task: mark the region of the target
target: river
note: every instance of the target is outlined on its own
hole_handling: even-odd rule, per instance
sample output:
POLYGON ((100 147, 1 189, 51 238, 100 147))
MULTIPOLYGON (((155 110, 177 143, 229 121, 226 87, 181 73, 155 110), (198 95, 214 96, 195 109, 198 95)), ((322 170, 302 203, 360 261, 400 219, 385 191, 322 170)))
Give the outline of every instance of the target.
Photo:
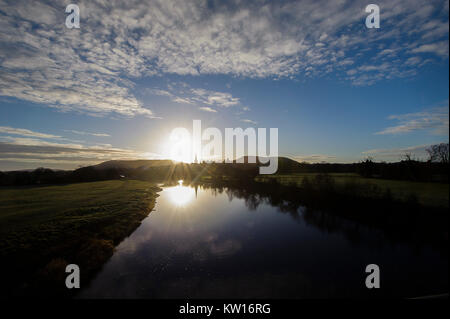
POLYGON ((115 253, 93 280, 80 291, 79 298, 285 298, 405 297, 411 297, 448 291, 448 255, 432 245, 392 241, 380 230, 324 213, 310 212, 304 207, 286 210, 270 203, 262 197, 225 188, 192 187, 179 185, 162 189, 154 209, 136 230, 117 246, 115 253), (377 264, 380 269, 380 289, 368 289, 365 284, 366 274, 365 269, 368 264, 377 264))

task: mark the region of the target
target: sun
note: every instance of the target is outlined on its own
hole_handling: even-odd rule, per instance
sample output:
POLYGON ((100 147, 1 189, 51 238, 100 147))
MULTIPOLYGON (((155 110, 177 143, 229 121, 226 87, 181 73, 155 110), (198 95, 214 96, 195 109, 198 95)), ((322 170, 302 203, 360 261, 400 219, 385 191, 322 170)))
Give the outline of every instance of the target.
POLYGON ((179 131, 175 130, 170 137, 170 147, 171 145, 170 159, 177 162, 192 163, 192 141, 189 133, 184 131, 179 131))

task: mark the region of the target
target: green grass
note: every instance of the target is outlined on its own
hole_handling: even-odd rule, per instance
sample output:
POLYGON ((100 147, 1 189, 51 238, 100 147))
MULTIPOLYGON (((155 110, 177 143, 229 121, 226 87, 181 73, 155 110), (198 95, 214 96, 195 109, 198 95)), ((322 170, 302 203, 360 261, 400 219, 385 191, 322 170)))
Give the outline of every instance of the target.
POLYGON ((9 262, 11 267, 16 267, 15 263, 22 262, 30 264, 30 268, 36 267, 41 269, 41 273, 51 273, 53 267, 61 267, 66 263, 81 263, 80 267, 87 272, 99 268, 111 255, 115 246, 135 229, 153 208, 159 188, 148 182, 129 180, 114 180, 108 181, 74 184, 58 186, 0 188, 0 255, 4 264, 9 262))
MULTIPOLYGON (((363 178, 357 174, 349 173, 331 173, 330 176, 332 176, 335 181, 337 187, 342 186, 346 184, 353 183, 361 185, 366 184, 373 184, 384 190, 390 189, 392 194, 393 198, 402 201, 406 201, 411 195, 415 195, 421 205, 436 207, 449 207, 449 184, 419 182, 391 180, 372 178, 363 178)), ((302 181, 306 177, 312 179, 318 174, 314 173, 305 173, 303 174, 276 175, 258 176, 257 181, 267 182, 274 178, 279 182, 283 184, 290 184, 295 183, 300 186, 302 181)))

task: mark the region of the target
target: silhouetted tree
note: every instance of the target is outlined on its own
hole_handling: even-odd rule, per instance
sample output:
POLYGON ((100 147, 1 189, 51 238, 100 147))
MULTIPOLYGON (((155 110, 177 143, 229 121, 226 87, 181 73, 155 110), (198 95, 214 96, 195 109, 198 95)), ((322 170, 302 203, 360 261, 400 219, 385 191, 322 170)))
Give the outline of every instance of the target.
POLYGON ((426 150, 429 156, 428 162, 436 162, 446 164, 450 163, 449 162, 449 143, 443 143, 439 144, 433 145, 427 149, 426 150))
POLYGON ((361 176, 366 177, 372 177, 375 173, 376 164, 374 162, 372 157, 368 157, 363 161, 361 162, 358 168, 358 172, 361 176))

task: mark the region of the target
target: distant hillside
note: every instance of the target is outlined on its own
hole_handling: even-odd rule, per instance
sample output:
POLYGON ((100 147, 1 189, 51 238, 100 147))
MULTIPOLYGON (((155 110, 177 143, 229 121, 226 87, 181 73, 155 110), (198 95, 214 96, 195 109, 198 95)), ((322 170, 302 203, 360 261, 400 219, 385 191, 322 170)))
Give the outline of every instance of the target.
POLYGON ((111 160, 95 165, 91 166, 97 169, 147 169, 151 167, 166 166, 173 165, 173 161, 169 160, 111 160))
MULTIPOLYGON (((96 165, 90 166, 97 169, 145 169, 157 167, 162 166, 173 166, 174 162, 170 160, 111 160, 96 165)), ((299 162, 285 157, 278 157, 278 165, 279 169, 286 170, 294 170, 299 169, 303 166, 299 162)), ((244 156, 244 163, 248 163, 248 156, 244 156)), ((261 156, 261 160, 265 161, 269 158, 262 158, 261 156)), ((260 163, 259 157, 256 162, 260 163)))
POLYGON ((190 176, 186 176, 187 172, 194 172, 194 169, 188 169, 189 164, 181 163, 176 163, 171 160, 111 160, 96 165, 84 167, 74 170, 71 175, 71 180, 80 182, 127 178, 159 182, 163 182, 169 180, 187 179, 190 176))
MULTIPOLYGON (((278 174, 314 172, 355 172, 355 164, 322 163, 318 164, 300 163, 292 159, 285 157, 278 157, 278 174)), ((170 160, 111 160, 95 165, 87 167, 102 170, 114 169, 119 170, 128 170, 132 169, 147 170, 151 168, 154 169, 158 167, 165 167, 177 165, 178 164, 170 160)), ((266 164, 261 164, 261 161, 267 161, 268 157, 257 157, 257 164, 262 165, 268 165, 266 164)), ((248 156, 243 156, 244 163, 248 164, 248 156)), ((196 165, 194 164, 177 163, 184 165, 196 165)))
MULTIPOLYGON (((286 157, 278 157, 278 172, 281 173, 294 172, 302 169, 302 164, 296 161, 286 157)), ((260 161, 268 163, 268 157, 256 157, 256 162, 259 164, 262 162, 260 161)), ((248 163, 249 156, 244 156, 243 159, 244 159, 244 163, 248 163)), ((267 165, 269 164, 260 164, 262 165, 267 165)))

